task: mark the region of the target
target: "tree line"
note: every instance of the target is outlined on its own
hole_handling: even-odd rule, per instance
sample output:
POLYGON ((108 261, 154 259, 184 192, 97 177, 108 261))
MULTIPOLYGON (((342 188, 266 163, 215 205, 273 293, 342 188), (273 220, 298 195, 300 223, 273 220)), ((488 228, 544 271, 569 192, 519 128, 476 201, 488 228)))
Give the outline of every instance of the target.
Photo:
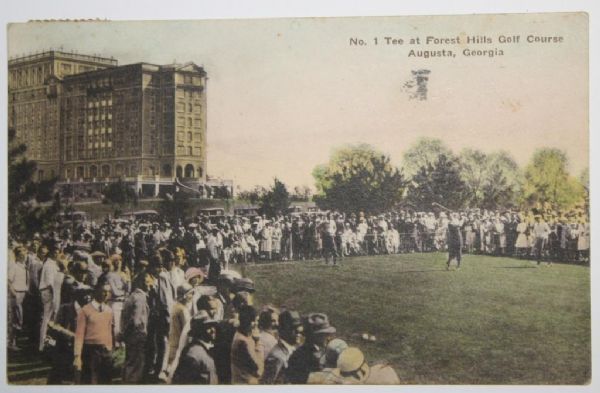
POLYGON ((589 201, 589 169, 585 170, 577 179, 568 172, 568 158, 563 151, 553 148, 541 148, 536 151, 527 165, 522 169, 508 152, 502 151, 487 153, 474 149, 465 149, 456 154, 439 139, 421 138, 404 153, 402 169, 392 165, 389 157, 366 144, 342 147, 333 153, 328 163, 316 167, 313 172, 317 190, 314 199, 320 207, 351 212, 362 211, 372 213, 377 213, 401 206, 410 207, 417 210, 430 210, 434 202, 455 210, 467 208, 504 209, 526 209, 542 205, 564 210, 577 206, 586 208, 589 201))

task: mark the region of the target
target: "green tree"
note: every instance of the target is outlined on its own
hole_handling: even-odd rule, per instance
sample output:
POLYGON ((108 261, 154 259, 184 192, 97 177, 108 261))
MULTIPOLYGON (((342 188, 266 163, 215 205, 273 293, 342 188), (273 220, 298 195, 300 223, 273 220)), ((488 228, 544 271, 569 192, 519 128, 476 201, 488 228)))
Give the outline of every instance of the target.
POLYGON ((53 191, 57 178, 35 182, 33 178, 37 170, 37 163, 24 157, 27 150, 27 145, 17 143, 14 129, 9 129, 8 174, 8 224, 9 236, 15 239, 22 240, 30 239, 35 232, 44 232, 50 230, 53 226, 60 208, 60 196, 53 191), (40 204, 54 200, 52 204, 40 204))
POLYGON ((465 202, 466 206, 494 209, 504 207, 514 207, 517 203, 517 197, 520 191, 521 184, 520 173, 518 166, 512 157, 507 153, 502 151, 494 153, 488 155, 480 151, 472 149, 464 149, 459 156, 461 178, 465 184, 465 202))
POLYGON ((562 150, 551 148, 546 148, 536 151, 530 163, 525 169, 523 191, 523 203, 528 206, 542 205, 548 203, 557 208, 569 208, 584 200, 585 196, 585 190, 581 182, 569 175, 568 168, 568 160, 566 155, 562 150))
POLYGON ((312 192, 310 188, 309 187, 304 185, 305 186, 298 186, 294 187, 294 191, 292 195, 291 194, 291 199, 292 201, 301 202, 306 202, 310 201, 312 196, 312 192))
POLYGON ((585 189, 589 191, 589 167, 585 167, 587 168, 583 169, 579 176, 579 180, 582 185, 585 189))
POLYGON ((260 186, 256 186, 250 190, 246 190, 242 191, 237 194, 237 199, 240 200, 246 201, 254 205, 258 204, 263 196, 267 191, 264 187, 260 186))
POLYGON ((460 170, 461 177, 465 184, 465 196, 467 205, 480 207, 484 199, 484 190, 486 182, 488 179, 488 156, 484 153, 478 150, 472 149, 465 149, 459 154, 460 170))
POLYGON ((589 178, 589 167, 588 167, 581 171, 579 178, 579 181, 583 187, 584 191, 584 200, 582 206, 588 216, 589 216, 589 195, 590 191, 589 178))
POLYGON ((465 200, 466 186, 461 177, 460 172, 458 159, 441 154, 435 163, 429 163, 421 167, 417 173, 413 176, 411 184, 408 190, 408 200, 416 207, 423 210, 427 210, 431 208, 433 201, 451 209, 461 209, 465 204, 465 200))
POLYGON ((262 195, 260 201, 260 208, 262 213, 270 217, 272 217, 279 213, 284 213, 289 206, 290 202, 290 195, 285 184, 276 178, 275 177, 273 185, 270 190, 269 190, 262 195))
POLYGON ((389 210, 401 201, 407 184, 402 173, 390 163, 390 158, 366 144, 344 147, 333 153, 328 164, 317 166, 313 171, 318 194, 313 198, 321 208, 339 210, 347 213, 362 211, 369 213, 375 213, 389 210))
POLYGON ((442 154, 449 158, 453 157, 452 151, 439 139, 422 137, 405 152, 403 156, 403 169, 405 174, 410 177, 416 174, 421 168, 426 166, 429 164, 434 164, 438 161, 438 157, 442 154))
POLYGON ((108 186, 106 186, 102 192, 103 196, 103 203, 117 205, 121 206, 129 204, 137 205, 138 199, 137 194, 134 189, 125 182, 120 178, 118 181, 110 183, 108 186))

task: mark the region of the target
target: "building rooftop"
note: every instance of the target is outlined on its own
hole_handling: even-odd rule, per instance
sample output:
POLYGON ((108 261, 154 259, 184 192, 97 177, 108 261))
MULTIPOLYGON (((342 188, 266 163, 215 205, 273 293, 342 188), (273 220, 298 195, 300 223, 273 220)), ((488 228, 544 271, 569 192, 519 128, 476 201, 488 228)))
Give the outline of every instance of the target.
POLYGON ((60 58, 88 62, 110 66, 117 66, 118 62, 116 59, 112 58, 90 55, 81 54, 73 52, 67 52, 56 50, 51 50, 27 55, 9 59, 9 67, 20 64, 47 58, 60 58))

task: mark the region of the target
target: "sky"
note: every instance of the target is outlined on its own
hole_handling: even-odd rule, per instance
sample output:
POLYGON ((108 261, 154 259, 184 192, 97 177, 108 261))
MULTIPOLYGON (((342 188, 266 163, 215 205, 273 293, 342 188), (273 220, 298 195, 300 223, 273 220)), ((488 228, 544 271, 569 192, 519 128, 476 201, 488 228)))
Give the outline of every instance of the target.
POLYGON ((242 189, 270 184, 275 176, 290 186, 313 185, 312 171, 315 166, 327 162, 332 151, 346 144, 367 143, 389 155, 394 163, 401 166, 403 153, 421 137, 440 138, 456 153, 465 147, 490 152, 505 149, 522 166, 526 165, 537 148, 558 147, 568 154, 571 174, 577 175, 589 165, 588 110, 588 35, 587 16, 583 14, 530 14, 512 15, 333 18, 136 22, 65 22, 13 24, 8 29, 8 51, 10 57, 61 47, 66 51, 115 57, 121 65, 143 61, 158 64, 194 62, 205 67, 208 74, 208 174, 234 180, 242 189), (409 38, 450 38, 483 35, 494 41, 490 44, 409 45, 409 38), (405 84, 412 80, 412 70, 430 70, 426 100, 413 99, 405 84), (441 58, 408 57, 410 50, 453 50, 457 57, 441 58), (465 57, 461 54, 464 49, 503 50, 504 56, 465 57), (528 44, 527 35, 564 37, 561 43, 528 44), (498 43, 499 35, 521 37, 518 44, 498 43), (403 45, 386 45, 384 36, 405 40, 403 45), (365 46, 349 44, 352 38, 365 40, 365 46))

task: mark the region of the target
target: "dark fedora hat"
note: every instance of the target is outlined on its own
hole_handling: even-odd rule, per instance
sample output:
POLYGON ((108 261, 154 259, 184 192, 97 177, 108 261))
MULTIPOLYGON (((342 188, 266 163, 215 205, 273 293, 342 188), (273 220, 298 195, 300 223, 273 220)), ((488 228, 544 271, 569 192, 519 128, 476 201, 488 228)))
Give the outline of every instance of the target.
POLYGON ((302 321, 299 312, 295 311, 286 310, 279 315, 279 326, 280 330, 290 330, 297 327, 302 325, 302 321))
POLYGON ((192 334, 196 334, 200 332, 205 326, 216 325, 218 324, 218 321, 214 319, 204 310, 200 310, 190 321, 190 331, 192 334))
POLYGON ((241 292, 243 291, 253 293, 251 292, 255 292, 255 287, 254 283, 251 279, 247 278, 239 278, 234 280, 234 283, 233 288, 235 292, 241 292))
POLYGON ((336 332, 336 328, 330 325, 327 315, 323 313, 310 313, 306 319, 307 329, 310 334, 318 334, 325 333, 332 334, 336 332))

